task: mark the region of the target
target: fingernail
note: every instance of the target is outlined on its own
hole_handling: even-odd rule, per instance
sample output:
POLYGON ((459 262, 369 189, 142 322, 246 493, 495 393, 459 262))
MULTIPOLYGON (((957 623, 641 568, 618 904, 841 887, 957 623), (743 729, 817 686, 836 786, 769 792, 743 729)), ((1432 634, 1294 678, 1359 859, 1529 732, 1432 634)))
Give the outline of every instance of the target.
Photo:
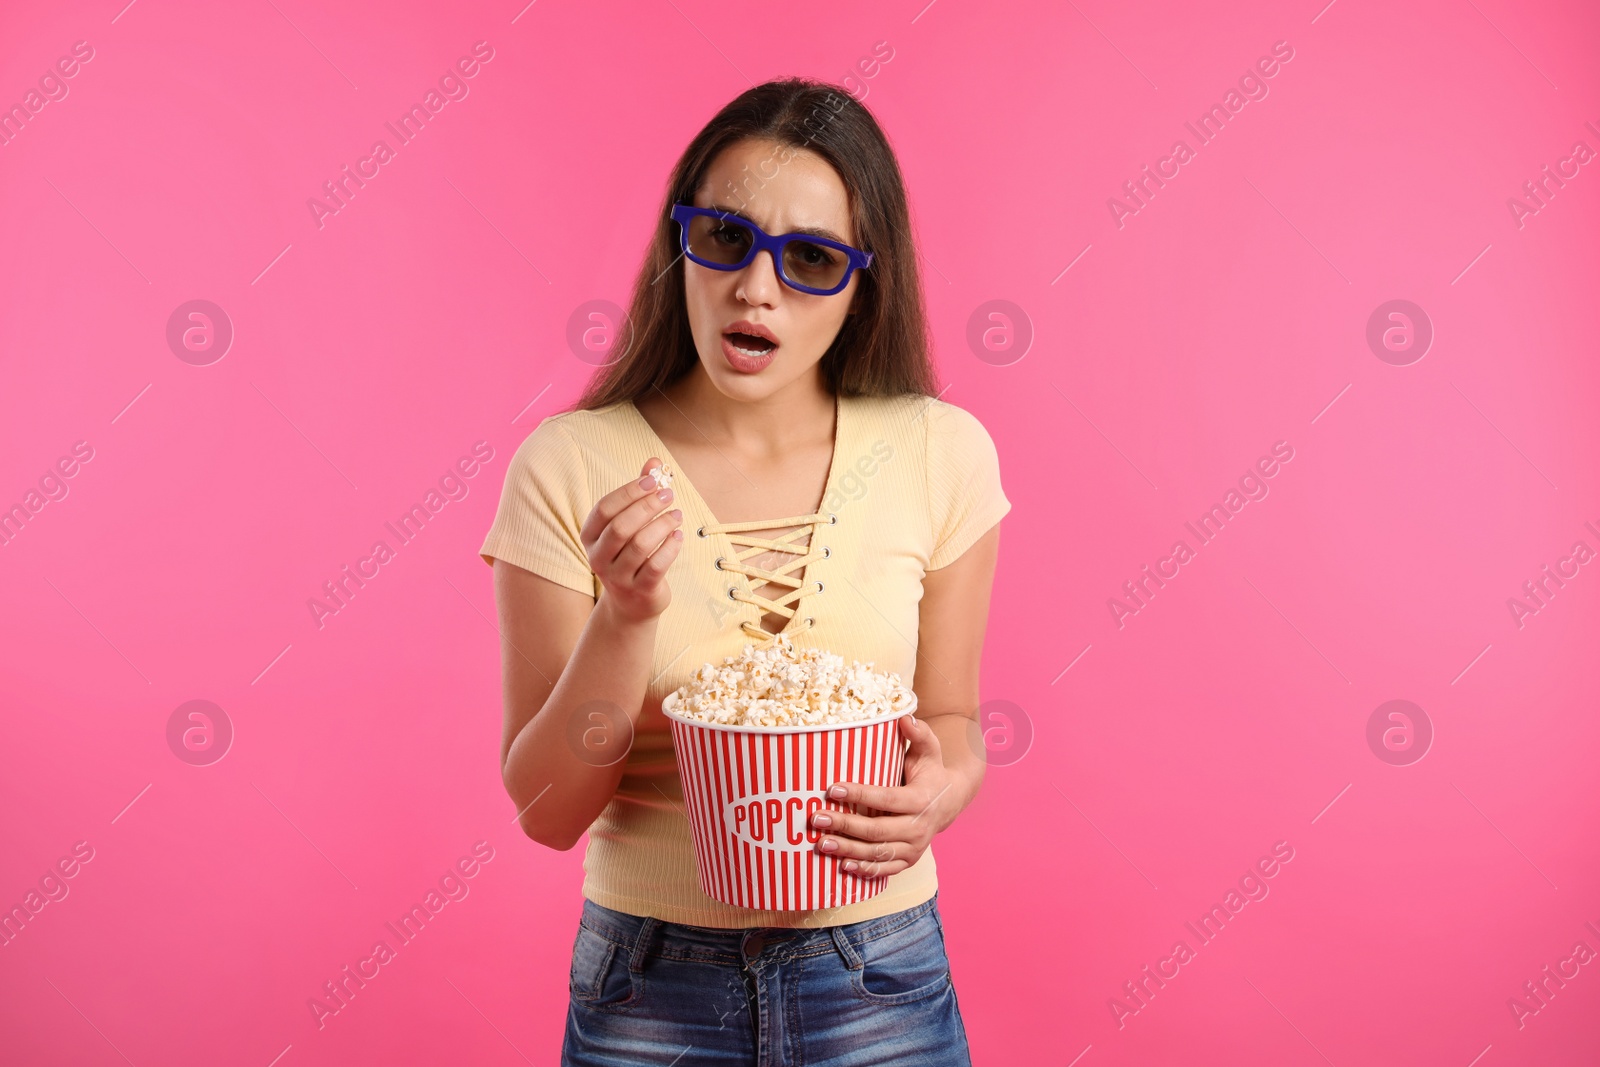
POLYGON ((678 520, 682 518, 682 513, 681 509, 674 509, 668 513, 674 520, 678 520))
POLYGON ((654 478, 650 476, 646 476, 637 483, 639 488, 647 490, 655 487, 656 483, 654 478))
POLYGON ((843 863, 844 870, 848 872, 853 872, 858 869, 858 865, 856 861, 852 860, 848 860, 843 863))
POLYGON ((813 825, 824 828, 832 825, 832 817, 823 813, 818 813, 813 820, 813 825))
POLYGON ((838 843, 831 839, 824 839, 819 846, 821 851, 830 853, 836 851, 838 847, 838 843))
POLYGON ((842 785, 836 784, 829 789, 829 796, 834 799, 844 799, 847 795, 847 789, 842 785))
POLYGON ((658 492, 658 498, 664 502, 670 501, 673 496, 671 489, 663 489, 658 492))

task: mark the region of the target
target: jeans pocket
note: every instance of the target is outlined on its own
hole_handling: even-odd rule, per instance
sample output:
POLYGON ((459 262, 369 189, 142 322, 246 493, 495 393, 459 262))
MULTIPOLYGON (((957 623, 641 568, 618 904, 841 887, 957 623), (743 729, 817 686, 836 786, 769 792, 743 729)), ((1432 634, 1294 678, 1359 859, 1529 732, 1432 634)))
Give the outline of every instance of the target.
POLYGON ((930 911, 916 920, 890 933, 868 941, 855 948, 863 963, 861 969, 852 971, 851 982, 857 994, 872 1002, 885 1005, 907 1003, 938 995, 951 988, 950 971, 941 933, 930 911))
POLYGON ((574 1002, 586 1008, 606 1012, 625 1011, 633 1006, 637 998, 635 979, 628 966, 630 950, 580 924, 574 947, 569 983, 570 994, 574 1002))

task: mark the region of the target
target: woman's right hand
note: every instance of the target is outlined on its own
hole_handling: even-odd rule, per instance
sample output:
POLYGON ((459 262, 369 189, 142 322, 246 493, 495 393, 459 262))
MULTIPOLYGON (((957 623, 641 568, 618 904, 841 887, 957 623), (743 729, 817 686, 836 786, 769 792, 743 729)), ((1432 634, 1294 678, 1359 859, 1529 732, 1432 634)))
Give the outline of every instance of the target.
POLYGON ((592 570, 600 579, 615 611, 624 619, 643 623, 663 613, 671 601, 670 585, 662 579, 682 545, 681 509, 668 510, 673 495, 671 489, 657 490, 649 471, 662 463, 653 456, 644 464, 640 479, 620 486, 600 499, 590 513, 580 533, 592 570))

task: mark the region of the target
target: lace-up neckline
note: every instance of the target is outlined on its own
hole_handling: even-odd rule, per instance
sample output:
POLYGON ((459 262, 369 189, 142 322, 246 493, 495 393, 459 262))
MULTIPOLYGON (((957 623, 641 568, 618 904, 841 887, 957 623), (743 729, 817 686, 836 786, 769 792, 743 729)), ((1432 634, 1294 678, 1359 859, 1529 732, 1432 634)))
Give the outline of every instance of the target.
MULTIPOLYGON (((673 487, 687 499, 685 535, 718 540, 730 551, 720 553, 710 565, 726 573, 742 576, 743 582, 729 584, 728 599, 757 606, 757 618, 741 620, 743 633, 766 647, 780 635, 791 638, 816 626, 809 599, 825 592, 825 582, 815 577, 811 564, 831 557, 831 548, 818 540, 825 530, 838 523, 837 514, 824 510, 798 515, 733 523, 720 523, 664 443, 631 400, 624 403, 638 417, 658 457, 673 468, 673 487), (747 561, 766 552, 782 552, 796 557, 775 568, 762 568, 747 561), (753 579, 785 587, 789 590, 773 600, 755 593, 753 579), (778 631, 764 630, 761 618, 770 613, 782 615, 786 621, 778 631), (747 531, 779 529, 797 527, 787 532, 763 538, 747 531), (707 521, 697 522, 690 518, 691 509, 707 521), (795 542, 809 530, 807 545, 795 542), (805 603, 809 613, 800 616, 801 604, 805 603)), ((825 503, 833 487, 841 456, 847 454, 848 417, 846 399, 836 396, 834 448, 821 499, 825 503)))
POLYGON ((823 581, 809 578, 811 561, 827 558, 831 552, 817 548, 817 537, 821 528, 836 520, 828 513, 820 513, 732 524, 706 523, 696 533, 703 538, 721 534, 730 545, 746 547, 731 559, 723 555, 717 558, 718 569, 788 587, 790 591, 773 600, 760 596, 751 589, 729 588, 729 598, 760 606, 760 614, 777 613, 789 620, 779 631, 770 632, 762 628, 759 621, 744 620, 741 625, 746 635, 769 642, 780 634, 791 637, 814 627, 814 616, 807 616, 794 623, 797 609, 789 606, 809 594, 824 592, 823 581), (767 551, 778 551, 795 554, 799 557, 773 570, 746 564, 744 560, 767 551), (811 536, 805 546, 793 543, 806 530, 796 529, 775 539, 756 537, 739 531, 785 527, 809 525, 811 536), (790 573, 804 567, 805 579, 790 573))

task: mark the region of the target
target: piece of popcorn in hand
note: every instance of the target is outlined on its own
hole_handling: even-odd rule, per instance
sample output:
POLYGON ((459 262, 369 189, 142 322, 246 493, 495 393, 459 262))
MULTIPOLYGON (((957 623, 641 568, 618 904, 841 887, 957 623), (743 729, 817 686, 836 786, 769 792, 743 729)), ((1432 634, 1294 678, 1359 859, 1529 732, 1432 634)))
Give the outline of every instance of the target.
POLYGON ((657 489, 669 488, 672 483, 672 472, 670 466, 664 463, 649 470, 649 475, 654 478, 657 489))

